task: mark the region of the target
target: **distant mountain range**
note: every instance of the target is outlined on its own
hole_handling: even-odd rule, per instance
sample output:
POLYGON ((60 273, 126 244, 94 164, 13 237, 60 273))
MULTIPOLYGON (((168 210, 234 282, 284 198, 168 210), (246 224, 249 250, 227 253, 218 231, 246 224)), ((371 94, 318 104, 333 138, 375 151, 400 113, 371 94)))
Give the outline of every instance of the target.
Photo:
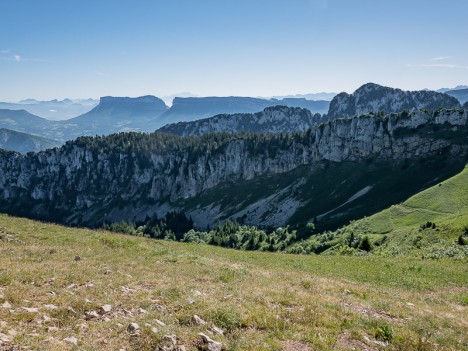
POLYGON ((437 92, 441 92, 444 93, 448 91, 454 90, 467 89, 468 87, 467 85, 459 85, 453 88, 442 88, 437 90, 437 92))
POLYGON ((309 109, 312 113, 325 113, 328 111, 329 101, 312 101, 301 98, 274 99, 266 99, 246 97, 190 97, 184 98, 176 97, 173 101, 172 107, 161 117, 161 126, 165 124, 181 121, 191 121, 214 116, 220 114, 253 113, 261 111, 267 107, 281 105, 292 107, 300 107, 309 109))
POLYGON ((451 90, 444 92, 447 94, 456 98, 462 104, 468 101, 468 88, 463 89, 451 90))
POLYGON ((216 115, 222 113, 244 113, 261 111, 266 107, 284 104, 294 107, 305 107, 313 111, 327 112, 329 101, 311 101, 303 99, 295 99, 291 98, 282 100, 273 99, 269 100, 253 98, 235 97, 189 98, 176 98, 171 109, 160 99, 153 96, 144 96, 139 98, 117 97, 102 97, 98 105, 88 112, 71 119, 60 121, 53 121, 42 118, 24 110, 0 109, 0 128, 5 128, 31 134, 38 135, 51 139, 62 141, 70 140, 82 135, 105 135, 113 133, 129 131, 152 132, 166 124, 182 121, 188 121, 216 115))
MULTIPOLYGON (((387 113, 405 110, 413 111, 421 109, 460 108, 460 104, 456 98, 447 94, 430 91, 421 91, 409 92, 369 83, 357 89, 353 94, 340 93, 330 101, 313 101, 302 98, 266 99, 243 97, 177 97, 170 108, 159 98, 152 96, 144 96, 136 98, 122 97, 102 97, 97 105, 89 111, 74 118, 61 121, 53 121, 45 119, 24 110, 0 109, 0 127, 63 142, 82 136, 107 135, 112 133, 129 131, 152 132, 166 125, 173 124, 160 130, 177 134, 198 135, 210 131, 290 132, 302 131, 326 120, 341 117, 347 118, 364 113, 385 111, 387 113), (267 109, 278 105, 285 106, 280 109, 267 109), (180 123, 174 126, 175 122, 191 122, 195 119, 197 123, 180 123), (313 115, 318 113, 323 114, 328 113, 326 117, 313 115), (304 107, 311 112, 303 111, 304 107)), ((27 100, 21 102, 21 106, 60 104, 70 104, 72 100, 41 102, 27 100)), ((93 100, 85 100, 84 104, 91 104, 93 100)))
POLYGON ((16 151, 22 153, 32 152, 31 151, 35 152, 60 146, 61 144, 60 142, 42 137, 1 128, 0 131, 0 148, 3 149, 16 151))
POLYGON ((89 111, 98 104, 99 100, 89 99, 81 99, 73 100, 67 99, 61 100, 40 101, 33 99, 27 99, 16 103, 0 102, 0 109, 21 110, 25 110, 40 117, 51 120, 63 120, 72 118, 85 113, 89 111))

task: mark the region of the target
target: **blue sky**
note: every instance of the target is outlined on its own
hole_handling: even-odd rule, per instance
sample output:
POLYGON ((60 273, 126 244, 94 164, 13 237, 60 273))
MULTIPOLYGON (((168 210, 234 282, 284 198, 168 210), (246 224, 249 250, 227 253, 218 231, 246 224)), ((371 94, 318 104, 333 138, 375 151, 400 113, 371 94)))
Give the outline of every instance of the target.
POLYGON ((352 91, 369 81, 410 90, 429 88, 453 87, 459 84, 468 84, 468 20, 468 0, 194 0, 110 1, 0 0, 0 101, 13 101, 26 98, 50 99, 96 97, 107 95, 122 96, 156 95, 163 96, 189 91, 200 96, 215 95, 267 96, 328 91, 352 91))

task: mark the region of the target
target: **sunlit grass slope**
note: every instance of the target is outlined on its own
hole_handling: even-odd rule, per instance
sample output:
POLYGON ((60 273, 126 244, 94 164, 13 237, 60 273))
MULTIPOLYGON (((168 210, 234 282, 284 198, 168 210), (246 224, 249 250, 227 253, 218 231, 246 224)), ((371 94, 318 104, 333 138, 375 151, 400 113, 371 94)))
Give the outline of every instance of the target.
MULTIPOLYGON (((225 350, 425 350, 461 350, 468 347, 467 329, 468 277, 466 263, 453 260, 429 260, 377 257, 309 256, 233 251, 206 245, 185 244, 134 237, 96 231, 69 228, 0 215, 0 340, 4 341, 0 349, 59 350, 156 350, 162 345, 177 350, 197 350, 206 347, 198 333, 204 333, 222 344, 225 350), (140 332, 128 330, 129 323, 138 323, 140 332), (210 334, 214 326, 222 329, 224 335, 210 334), (112 309, 106 312, 99 309, 107 303, 112 309), (167 335, 175 335, 176 348, 167 335), (193 315, 198 316, 207 323, 202 325, 193 315)), ((456 218, 457 205, 446 198, 452 217, 456 218)), ((413 220, 398 218, 410 227, 419 224, 419 217, 413 220)), ((370 225, 377 227, 378 220, 368 219, 370 225)), ((408 208, 417 201, 413 199, 404 205, 408 208)), ((443 183, 441 189, 449 188, 449 184, 443 183)), ((443 224, 442 218, 435 222, 443 224)))
POLYGON ((449 257, 466 257, 468 245, 460 245, 457 239, 461 236, 468 243, 468 190, 468 166, 463 171, 457 175, 413 196, 403 203, 391 207, 370 217, 357 221, 349 226, 349 229, 361 234, 369 235, 374 242, 383 242, 374 252, 393 255, 414 255, 428 258, 449 257))

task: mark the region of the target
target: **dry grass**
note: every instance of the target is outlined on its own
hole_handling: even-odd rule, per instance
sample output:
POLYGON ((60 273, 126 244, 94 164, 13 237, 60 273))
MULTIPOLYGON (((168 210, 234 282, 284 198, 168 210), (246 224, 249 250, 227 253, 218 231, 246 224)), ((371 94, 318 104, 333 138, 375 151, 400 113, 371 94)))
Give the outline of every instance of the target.
POLYGON ((349 350, 356 349, 379 350, 460 350, 468 347, 466 332, 467 324, 468 276, 466 262, 439 261, 435 262, 402 259, 300 256, 232 251, 209 246, 174 243, 79 229, 73 229, 0 215, 0 332, 13 340, 0 346, 0 350, 18 349, 35 350, 154 350, 161 346, 170 344, 164 335, 176 335, 177 343, 189 350, 202 348, 200 331, 223 343, 225 350, 349 350), (94 318, 88 314, 105 304, 111 304, 112 311, 94 318), (139 336, 126 330, 131 322, 137 322, 141 328, 139 336), (212 326, 222 328, 224 336, 209 333, 212 326), (71 336, 77 337, 78 345, 69 344, 63 340, 71 336), (379 330, 390 330, 391 336, 383 341, 379 330), (193 315, 199 315, 207 324, 198 326, 193 315), (35 312, 23 308, 38 308, 35 312))

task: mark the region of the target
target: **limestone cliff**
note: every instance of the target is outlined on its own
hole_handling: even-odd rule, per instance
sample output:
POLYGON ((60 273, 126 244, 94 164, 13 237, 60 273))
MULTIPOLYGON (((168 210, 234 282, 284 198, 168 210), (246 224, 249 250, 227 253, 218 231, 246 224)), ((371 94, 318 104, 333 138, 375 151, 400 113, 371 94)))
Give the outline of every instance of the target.
MULTIPOLYGON (((223 134, 184 138, 155 133, 150 135, 146 134, 130 133, 93 138, 86 137, 68 143, 60 149, 48 150, 35 154, 23 155, 5 152, 0 154, 0 209, 8 212, 19 213, 76 224, 92 224, 108 220, 140 217, 149 213, 161 213, 174 208, 174 204, 186 201, 225 182, 252 180, 258 177, 285 174, 301 166, 313 169, 322 167, 325 162, 355 162, 372 161, 395 163, 443 154, 446 159, 466 157, 468 151, 467 134, 468 111, 459 109, 437 111, 433 113, 419 111, 412 113, 391 114, 384 117, 371 114, 353 118, 332 120, 304 133, 274 135, 270 136, 250 134, 245 135, 223 134)), ((205 217, 216 218, 221 209, 212 207, 205 217)), ((290 183, 275 192, 295 190, 290 183)))
POLYGON ((343 117, 350 117, 371 112, 375 112, 384 111, 385 113, 400 112, 404 110, 413 111, 421 109, 435 110, 441 108, 459 108, 460 104, 457 99, 446 94, 432 91, 405 91, 382 86, 372 83, 367 83, 356 90, 353 94, 341 93, 334 97, 330 104, 328 115, 329 118, 343 117))

